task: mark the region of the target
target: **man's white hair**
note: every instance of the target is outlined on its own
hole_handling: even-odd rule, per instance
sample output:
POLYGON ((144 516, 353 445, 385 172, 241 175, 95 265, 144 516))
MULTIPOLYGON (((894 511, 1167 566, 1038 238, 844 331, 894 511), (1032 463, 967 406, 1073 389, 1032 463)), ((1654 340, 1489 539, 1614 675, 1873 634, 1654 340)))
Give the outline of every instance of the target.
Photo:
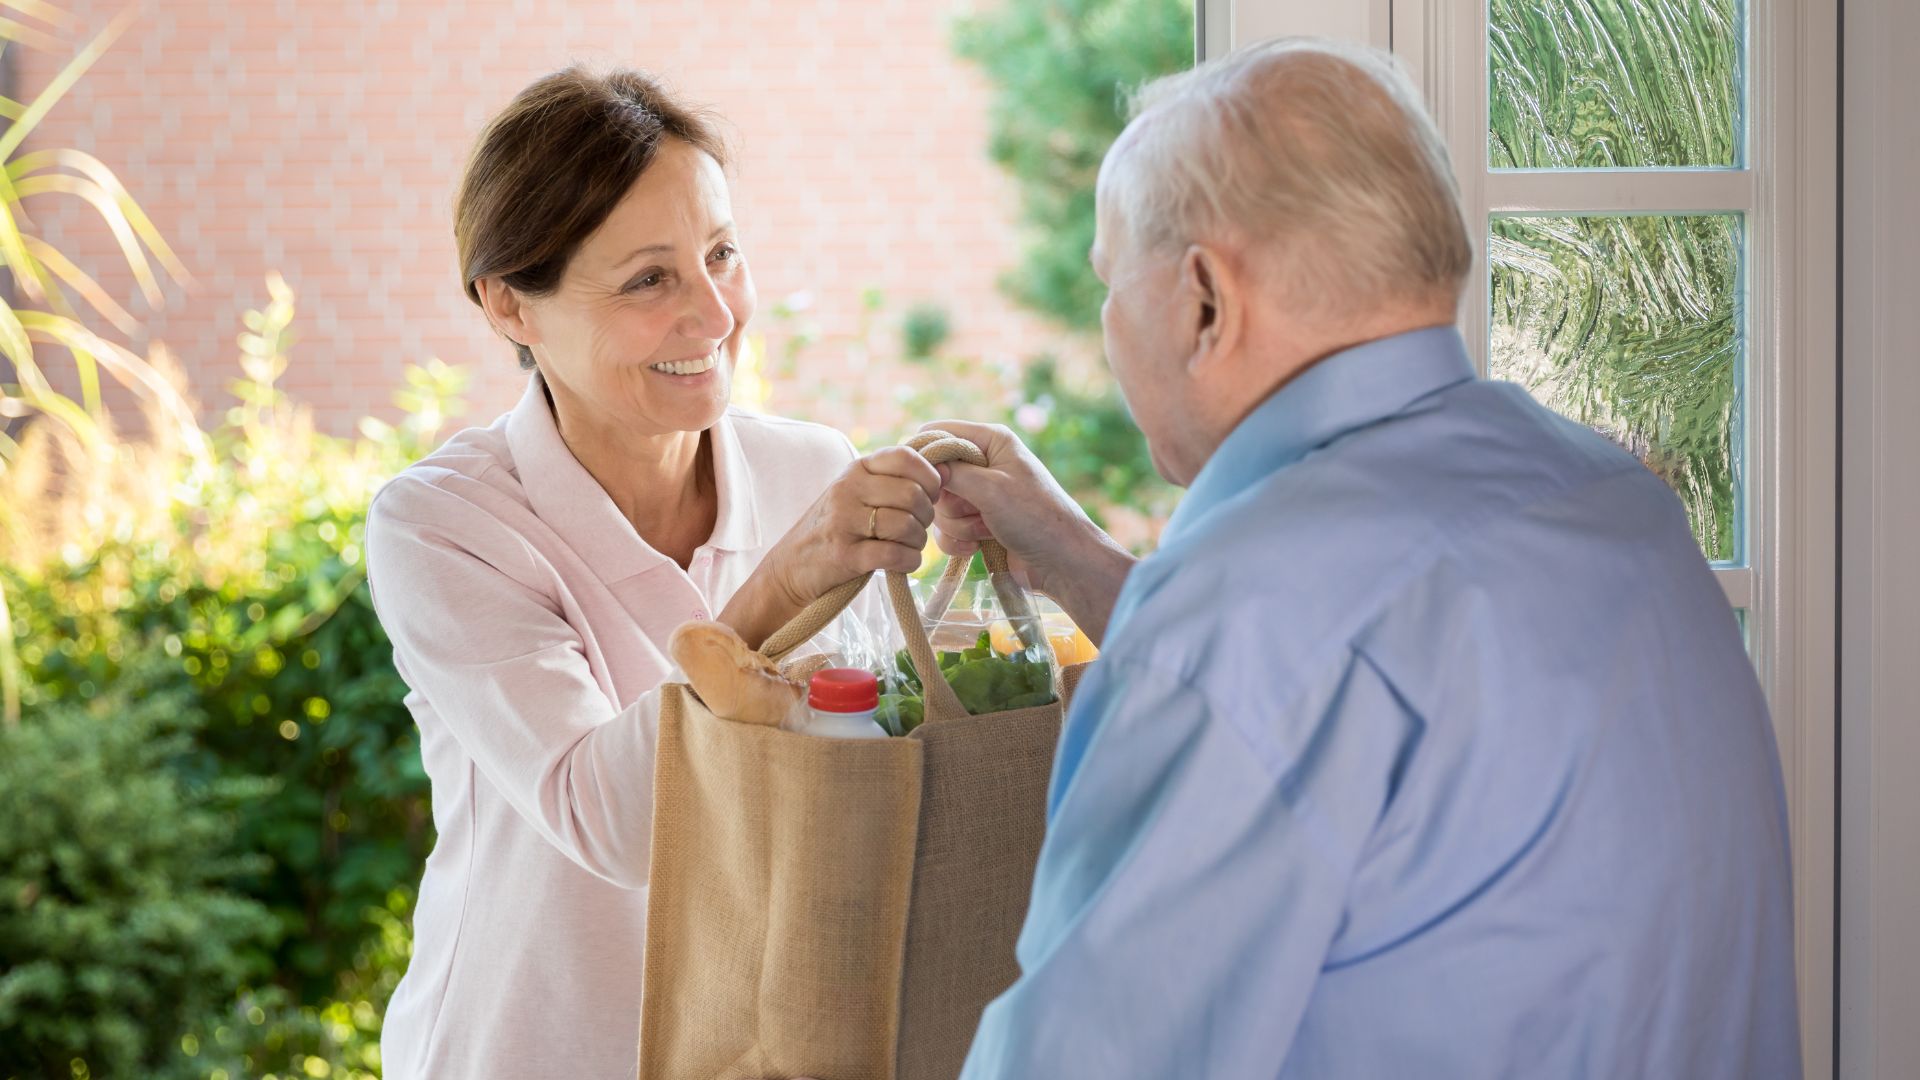
POLYGON ((1363 313, 1385 301, 1458 300, 1471 270, 1473 253, 1444 143, 1411 81, 1393 56, 1373 48, 1314 38, 1284 38, 1242 48, 1217 61, 1149 83, 1133 97, 1133 119, 1102 171, 1103 190, 1136 240, 1154 252, 1198 241, 1236 242, 1275 270, 1290 302, 1318 315, 1336 318, 1363 313))

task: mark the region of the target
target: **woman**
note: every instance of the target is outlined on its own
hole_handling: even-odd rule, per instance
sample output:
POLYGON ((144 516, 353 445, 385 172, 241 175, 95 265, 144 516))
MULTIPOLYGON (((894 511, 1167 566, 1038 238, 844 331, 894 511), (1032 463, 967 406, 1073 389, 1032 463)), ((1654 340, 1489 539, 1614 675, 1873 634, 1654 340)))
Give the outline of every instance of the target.
POLYGON ((456 234, 467 292, 532 373, 520 404, 488 427, 464 431, 388 484, 369 510, 368 546, 373 594, 419 727, 439 838, 420 885, 413 960, 388 1009, 382 1049, 388 1078, 629 1078, 635 1073, 658 689, 670 670, 665 643, 683 621, 717 617, 756 645, 813 598, 859 574, 918 567, 940 479, 918 455, 896 448, 857 459, 845 438, 825 428, 728 410, 730 377, 756 298, 730 205, 723 147, 710 125, 640 73, 566 70, 530 85, 481 134, 456 205, 456 234))

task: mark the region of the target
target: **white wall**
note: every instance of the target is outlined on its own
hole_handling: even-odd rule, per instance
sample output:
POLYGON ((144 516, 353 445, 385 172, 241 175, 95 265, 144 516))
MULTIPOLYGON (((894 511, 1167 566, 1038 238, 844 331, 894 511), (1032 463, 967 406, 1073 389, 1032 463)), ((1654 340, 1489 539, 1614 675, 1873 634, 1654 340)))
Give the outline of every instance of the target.
POLYGON ((1911 0, 1845 0, 1843 8, 1841 387, 1840 784, 1840 1077, 1908 1080, 1920 1076, 1920 557, 1920 288, 1920 109, 1920 7, 1911 0))

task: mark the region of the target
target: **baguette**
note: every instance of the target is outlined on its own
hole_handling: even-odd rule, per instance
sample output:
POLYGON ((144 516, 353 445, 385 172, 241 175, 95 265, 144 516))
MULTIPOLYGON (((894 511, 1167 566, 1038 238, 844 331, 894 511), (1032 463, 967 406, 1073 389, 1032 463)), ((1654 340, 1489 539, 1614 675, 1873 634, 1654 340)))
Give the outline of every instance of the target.
POLYGON ((684 671, 693 690, 714 714, 722 719, 776 727, 783 726, 805 697, 804 684, 784 677, 770 660, 748 647, 735 631, 723 624, 707 621, 685 623, 673 633, 669 643, 672 659, 684 671))

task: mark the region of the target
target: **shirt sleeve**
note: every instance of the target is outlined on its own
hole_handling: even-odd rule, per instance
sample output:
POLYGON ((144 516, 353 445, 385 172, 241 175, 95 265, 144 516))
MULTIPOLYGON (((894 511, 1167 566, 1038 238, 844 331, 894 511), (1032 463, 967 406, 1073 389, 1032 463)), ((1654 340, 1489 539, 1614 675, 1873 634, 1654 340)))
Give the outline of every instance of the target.
POLYGON ((1349 879, 1388 800, 1395 760, 1408 741, 1411 720, 1388 685, 1363 658, 1351 656, 1291 702, 1272 701, 1263 709, 1226 711, 1220 702, 1246 698, 1236 692, 1217 696, 1150 664, 1099 661, 1073 705, 1056 763, 1049 826, 1018 951, 1022 975, 984 1014, 963 1077, 967 1080, 1048 1076, 1152 1077, 1277 1076, 1343 913, 1349 879))
POLYGON ((424 697, 485 778, 550 844, 585 869, 623 888, 645 887, 649 863, 653 775, 660 689, 655 687, 619 711, 589 670, 580 633, 564 618, 555 600, 503 569, 514 564, 517 541, 497 521, 463 520, 458 499, 444 499, 452 520, 426 524, 416 504, 430 495, 408 497, 408 509, 397 513, 387 500, 377 500, 367 523, 368 556, 375 608, 394 647, 396 664, 409 686, 424 697))

